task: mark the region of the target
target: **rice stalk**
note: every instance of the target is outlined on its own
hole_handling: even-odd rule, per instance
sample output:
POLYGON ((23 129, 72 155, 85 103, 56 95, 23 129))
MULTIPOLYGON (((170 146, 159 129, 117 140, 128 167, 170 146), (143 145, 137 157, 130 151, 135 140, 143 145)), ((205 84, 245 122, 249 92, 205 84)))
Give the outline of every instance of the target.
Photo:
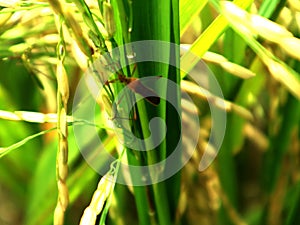
POLYGON ((106 175, 101 178, 99 182, 96 190, 93 195, 90 203, 88 207, 85 209, 80 221, 80 225, 94 225, 96 222, 97 215, 99 215, 103 208, 103 207, 113 188, 115 183, 114 177, 109 173, 106 174, 106 175))
POLYGON ((71 29, 72 33, 77 44, 81 51, 85 56, 91 60, 92 58, 92 49, 93 49, 84 35, 82 30, 75 18, 74 13, 66 4, 61 4, 61 2, 56 0, 49 0, 51 7, 55 14, 59 16, 65 23, 69 29, 71 29))
POLYGON ((198 86, 190 81, 182 80, 181 83, 181 88, 183 91, 194 95, 201 99, 207 100, 207 101, 220 109, 221 109, 228 112, 233 112, 242 117, 252 122, 254 118, 251 112, 247 109, 232 102, 223 99, 219 97, 214 95, 210 92, 207 90, 203 88, 198 86))
MULTIPOLYGON (((230 23, 231 27, 242 37, 257 55, 264 63, 269 70, 274 79, 278 81, 286 87, 296 98, 300 99, 300 81, 298 77, 298 73, 287 65, 287 64, 280 60, 275 56, 271 52, 265 48, 255 39, 256 35, 254 34, 258 34, 265 38, 273 42, 278 43, 287 40, 293 39, 293 43, 290 43, 290 47, 285 49, 287 53, 291 50, 292 46, 297 48, 295 49, 299 49, 299 44, 298 40, 294 38, 292 33, 291 33, 283 27, 264 18, 256 15, 249 14, 234 4, 230 2, 224 1, 221 6, 223 7, 221 11, 230 23), (272 38, 268 35, 273 34, 272 38), (260 25, 258 27, 258 20, 260 25)), ((290 53, 290 55, 296 55, 291 53, 290 53)))
POLYGON ((108 208, 110 207, 112 194, 116 181, 118 174, 119 169, 122 158, 125 151, 123 150, 120 155, 118 159, 111 164, 111 169, 101 178, 99 182, 96 190, 93 195, 90 203, 88 207, 85 209, 80 221, 80 225, 94 225, 96 222, 97 215, 99 215, 103 208, 106 200, 106 205, 103 211, 100 222, 100 225, 104 225, 106 217, 108 212, 108 208))
POLYGON ((69 201, 69 196, 66 181, 68 173, 68 136, 67 113, 67 106, 69 95, 69 87, 67 74, 64 66, 65 50, 65 45, 62 26, 62 21, 60 18, 60 25, 59 29, 60 37, 60 41, 57 46, 57 55, 58 59, 57 70, 57 81, 58 85, 57 94, 57 110, 58 120, 57 127, 59 147, 58 148, 56 167, 56 175, 58 191, 58 199, 54 214, 54 225, 64 225, 64 215, 68 205, 69 201))

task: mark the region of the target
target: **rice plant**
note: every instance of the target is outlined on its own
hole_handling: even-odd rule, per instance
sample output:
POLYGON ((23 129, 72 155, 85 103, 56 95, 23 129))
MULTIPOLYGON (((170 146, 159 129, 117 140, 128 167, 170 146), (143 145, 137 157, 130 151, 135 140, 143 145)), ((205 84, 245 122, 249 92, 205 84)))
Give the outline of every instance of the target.
POLYGON ((300 157, 300 91, 299 36, 300 2, 292 0, 235 1, 199 0, 164 1, 152 0, 106 0, 34 1, 17 0, 13 1, 0 1, 0 106, 0 225, 74 224, 89 225, 95 224, 188 225, 198 224, 255 225, 293 225, 299 223, 300 195, 299 161, 300 157))

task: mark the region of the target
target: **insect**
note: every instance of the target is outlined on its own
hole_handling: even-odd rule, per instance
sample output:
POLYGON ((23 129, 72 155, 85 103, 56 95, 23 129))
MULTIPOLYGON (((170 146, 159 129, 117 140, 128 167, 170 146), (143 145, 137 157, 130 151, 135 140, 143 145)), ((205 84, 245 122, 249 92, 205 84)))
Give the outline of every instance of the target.
POLYGON ((117 81, 118 81, 124 84, 132 91, 142 96, 150 103, 155 106, 159 105, 160 101, 160 97, 151 89, 142 84, 142 82, 138 79, 140 78, 127 77, 124 75, 120 73, 117 73, 118 77, 117 79, 106 81, 105 85, 108 85, 109 83, 113 83, 117 81))

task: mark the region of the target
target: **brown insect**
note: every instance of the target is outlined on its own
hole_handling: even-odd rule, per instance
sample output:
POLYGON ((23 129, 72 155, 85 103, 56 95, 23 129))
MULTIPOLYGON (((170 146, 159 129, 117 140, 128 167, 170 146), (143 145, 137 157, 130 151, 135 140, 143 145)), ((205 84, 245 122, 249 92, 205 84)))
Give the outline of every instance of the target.
POLYGON ((136 93, 141 95, 142 96, 150 103, 155 106, 157 106, 160 102, 160 97, 151 89, 142 84, 142 82, 138 79, 140 78, 126 77, 125 75, 118 73, 117 72, 118 78, 110 81, 106 81, 106 83, 104 84, 108 85, 109 83, 113 83, 117 81, 118 81, 124 84, 131 90, 136 93))

